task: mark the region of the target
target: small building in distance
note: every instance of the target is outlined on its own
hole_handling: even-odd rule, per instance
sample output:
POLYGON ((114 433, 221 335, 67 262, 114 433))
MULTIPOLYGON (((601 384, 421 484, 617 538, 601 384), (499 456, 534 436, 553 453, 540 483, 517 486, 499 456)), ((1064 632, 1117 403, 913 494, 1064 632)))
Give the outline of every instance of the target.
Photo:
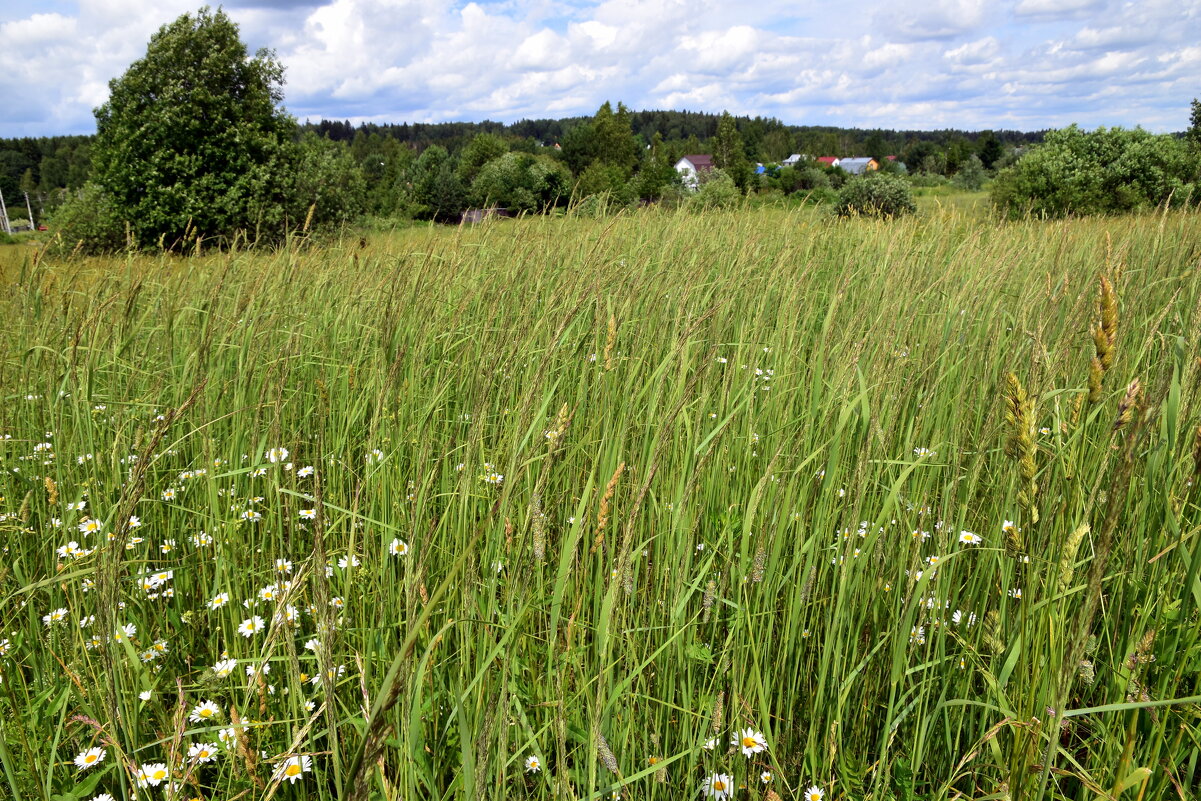
POLYGON ((839 160, 837 166, 852 175, 861 175, 867 172, 879 169, 879 164, 875 159, 868 157, 851 157, 839 160))
POLYGON ((676 172, 680 174, 682 183, 689 189, 694 191, 699 187, 700 174, 712 171, 714 167, 712 155, 695 154, 682 156, 675 165, 676 172))
POLYGON ((796 153, 792 154, 781 162, 781 166, 790 167, 794 167, 800 163, 805 157, 800 154, 796 153))
POLYGON ((823 156, 816 159, 818 163, 827 167, 838 167, 841 160, 837 157, 823 156))

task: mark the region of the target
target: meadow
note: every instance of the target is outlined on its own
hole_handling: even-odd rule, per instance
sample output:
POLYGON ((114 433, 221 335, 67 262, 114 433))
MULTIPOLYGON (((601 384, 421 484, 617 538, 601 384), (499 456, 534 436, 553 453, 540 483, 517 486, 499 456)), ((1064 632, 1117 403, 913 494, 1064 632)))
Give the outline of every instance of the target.
POLYGON ((776 209, 500 221, 471 228, 417 228, 246 252, 56 260, 9 249, 0 272, 0 794, 14 799, 681 799, 1195 799, 1201 791, 1201 525, 1201 219, 1194 213, 1002 224, 953 207, 926 206, 916 218, 885 223, 776 209))

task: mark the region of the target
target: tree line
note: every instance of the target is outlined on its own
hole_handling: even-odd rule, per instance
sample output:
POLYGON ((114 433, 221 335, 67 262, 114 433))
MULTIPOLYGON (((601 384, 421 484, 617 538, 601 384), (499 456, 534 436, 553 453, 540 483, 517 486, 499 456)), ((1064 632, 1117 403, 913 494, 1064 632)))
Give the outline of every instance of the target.
POLYGON ((95 250, 135 247, 179 248, 277 242, 297 231, 377 216, 457 223, 465 208, 494 206, 515 213, 539 213, 570 204, 591 203, 599 210, 663 201, 705 208, 727 205, 754 191, 831 201, 839 213, 903 214, 914 210, 910 187, 949 182, 974 191, 991 178, 993 202, 1008 214, 1108 213, 1191 200, 1201 158, 1201 111, 1194 100, 1193 127, 1182 137, 1116 129, 1087 132, 1074 127, 1055 132, 865 130, 786 125, 776 119, 680 111, 639 111, 605 101, 591 117, 499 122, 382 125, 329 121, 300 124, 283 109, 283 68, 269 50, 250 55, 226 13, 205 8, 162 27, 151 39, 145 55, 109 84, 110 99, 96 110, 97 135, 0 140, 0 189, 14 201, 20 192, 35 194, 39 214, 49 212, 63 244, 95 250), (856 177, 817 161, 817 156, 871 156, 879 167, 870 177, 856 177), (675 166, 682 155, 708 154, 715 169, 703 173, 700 187, 685 187, 675 166))
MULTIPOLYGON (((692 111, 636 111, 605 103, 594 115, 501 122, 362 124, 325 119, 295 125, 288 134, 296 144, 315 137, 338 145, 335 151, 361 170, 364 194, 362 205, 374 213, 445 217, 452 206, 473 200, 471 188, 481 153, 519 153, 548 156, 568 168, 572 176, 562 179, 572 183, 611 145, 618 151, 603 161, 629 164, 631 176, 640 161, 633 156, 647 153, 673 163, 685 154, 711 154, 724 115, 692 111), (620 129, 606 140, 595 138, 613 114, 620 129), (444 176, 437 178, 444 161, 453 164, 460 186, 444 176)), ((937 130, 925 131, 788 125, 775 118, 731 116, 746 164, 779 163, 794 153, 815 156, 869 156, 881 161, 891 155, 917 173, 953 177, 976 155, 987 171, 1042 140, 1046 132, 937 130)), ((92 147, 96 135, 0 138, 0 190, 10 202, 29 192, 38 213, 52 211, 66 198, 68 190, 80 190, 92 175, 92 147)), ((595 185, 603 176, 595 169, 584 186, 595 185)), ((645 182, 631 193, 648 194, 645 182)), ((612 186, 612 174, 599 182, 612 186)), ((514 155, 508 162, 530 161, 514 155)))

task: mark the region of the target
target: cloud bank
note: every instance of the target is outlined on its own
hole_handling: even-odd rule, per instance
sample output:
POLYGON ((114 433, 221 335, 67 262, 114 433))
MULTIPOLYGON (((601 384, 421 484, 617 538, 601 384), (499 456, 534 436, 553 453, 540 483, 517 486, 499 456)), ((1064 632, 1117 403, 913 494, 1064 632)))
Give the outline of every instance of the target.
MULTIPOLYGON (((1161 132, 1186 128, 1189 102, 1201 86, 1201 0, 1118 2, 1107 0, 931 0, 913 11, 875 0, 799 4, 768 0, 751 9, 713 0, 604 0, 600 2, 396 0, 237 0, 224 4, 251 49, 271 47, 287 68, 286 106, 297 118, 390 122, 535 118, 590 114, 607 98, 637 108, 672 108, 778 117, 787 123, 898 128, 1008 128, 1028 130, 1066 125, 1137 125, 1161 132)), ((0 71, 8 80, 0 137, 94 131, 92 108, 107 99, 107 82, 142 54, 156 28, 197 6, 176 0, 14 0, 0 10, 0 71)))

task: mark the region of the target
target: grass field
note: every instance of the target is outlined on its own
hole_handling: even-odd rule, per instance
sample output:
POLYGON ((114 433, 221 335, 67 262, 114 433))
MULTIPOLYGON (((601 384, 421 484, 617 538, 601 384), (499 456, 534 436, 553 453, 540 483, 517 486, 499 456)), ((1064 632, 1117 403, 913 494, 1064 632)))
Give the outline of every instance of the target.
POLYGON ((466 229, 413 229, 272 252, 53 261, 8 248, 0 265, 0 542, 0 795, 22 799, 504 799, 1194 799, 1201 788, 1201 559, 1197 486, 1201 465, 1201 219, 1193 214, 1022 224, 991 223, 949 205, 891 225, 780 210, 507 221, 466 229))

